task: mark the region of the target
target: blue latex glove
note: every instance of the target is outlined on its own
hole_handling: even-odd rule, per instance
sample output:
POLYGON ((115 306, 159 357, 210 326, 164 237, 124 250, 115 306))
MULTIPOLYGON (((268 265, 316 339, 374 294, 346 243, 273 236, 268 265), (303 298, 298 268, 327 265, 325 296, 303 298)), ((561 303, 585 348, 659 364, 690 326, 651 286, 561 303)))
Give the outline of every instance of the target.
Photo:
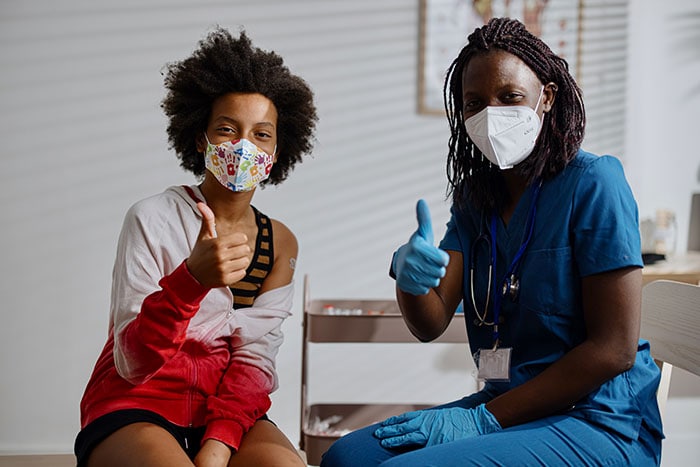
POLYGON ((427 294, 430 288, 435 287, 440 284, 440 279, 444 277, 449 260, 449 255, 444 251, 434 246, 432 224, 428 204, 422 199, 417 202, 416 211, 418 223, 418 228, 410 238, 408 242, 400 247, 394 254, 392 261, 392 269, 396 277, 397 286, 403 291, 415 295, 422 295, 427 294))
POLYGON ((457 407, 409 412, 388 419, 381 423, 381 427, 374 431, 375 437, 379 438, 382 446, 388 448, 393 448, 405 446, 431 446, 499 431, 503 430, 497 419, 482 404, 470 410, 457 407))

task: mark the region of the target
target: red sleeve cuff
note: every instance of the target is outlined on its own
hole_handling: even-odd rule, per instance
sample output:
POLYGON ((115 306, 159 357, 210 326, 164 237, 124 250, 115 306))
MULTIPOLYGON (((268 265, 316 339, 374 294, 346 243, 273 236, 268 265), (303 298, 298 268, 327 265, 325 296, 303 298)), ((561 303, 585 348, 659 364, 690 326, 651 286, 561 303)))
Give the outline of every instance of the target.
POLYGON ((203 443, 208 439, 214 439, 223 443, 236 450, 238 450, 244 433, 243 428, 241 425, 231 420, 220 419, 216 420, 213 420, 208 423, 205 434, 203 437, 202 442, 203 443))
POLYGON ((199 304, 211 289, 202 285, 191 275, 184 260, 171 274, 161 279, 159 285, 170 294, 174 295, 184 304, 190 306, 199 306, 199 304))

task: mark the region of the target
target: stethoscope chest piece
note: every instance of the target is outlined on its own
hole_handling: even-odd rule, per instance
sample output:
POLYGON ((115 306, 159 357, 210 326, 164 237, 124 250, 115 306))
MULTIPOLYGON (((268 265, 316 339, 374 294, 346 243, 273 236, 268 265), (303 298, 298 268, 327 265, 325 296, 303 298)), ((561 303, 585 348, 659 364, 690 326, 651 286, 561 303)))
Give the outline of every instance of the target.
POLYGON ((515 302, 518 297, 520 286, 520 282, 518 278, 513 274, 504 280, 502 291, 503 296, 510 298, 511 301, 515 302))

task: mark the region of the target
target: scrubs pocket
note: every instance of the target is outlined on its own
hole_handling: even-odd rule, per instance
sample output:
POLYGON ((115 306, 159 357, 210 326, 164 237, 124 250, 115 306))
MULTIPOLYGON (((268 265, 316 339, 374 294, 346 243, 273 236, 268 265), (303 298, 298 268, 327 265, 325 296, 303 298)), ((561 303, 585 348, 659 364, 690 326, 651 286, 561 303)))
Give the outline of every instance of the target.
POLYGON ((549 316, 574 316, 580 307, 580 303, 578 278, 572 269, 574 264, 570 247, 553 249, 527 251, 520 270, 522 274, 520 280, 519 302, 526 311, 549 316))

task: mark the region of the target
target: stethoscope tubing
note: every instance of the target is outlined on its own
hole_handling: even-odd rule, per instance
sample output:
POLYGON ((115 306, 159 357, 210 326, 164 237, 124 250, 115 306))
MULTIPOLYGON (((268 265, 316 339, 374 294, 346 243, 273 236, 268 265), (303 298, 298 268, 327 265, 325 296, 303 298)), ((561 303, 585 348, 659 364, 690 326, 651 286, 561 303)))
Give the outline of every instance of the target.
MULTIPOLYGON (((526 234, 503 279, 499 282, 497 280, 497 239, 497 215, 494 210, 491 215, 488 235, 481 233, 476 238, 471 247, 469 263, 470 289, 472 306, 477 317, 476 326, 488 325, 494 327, 494 345, 497 345, 499 336, 498 325, 501 306, 501 300, 507 294, 511 295, 511 299, 515 300, 519 291, 519 284, 518 273, 524 255, 533 235, 536 215, 536 207, 542 184, 541 180, 533 185, 533 193, 525 228, 526 234), (483 313, 479 312, 476 303, 474 281, 476 262, 476 253, 480 242, 486 242, 490 255, 489 260, 487 293, 483 313), (493 289, 493 321, 486 321, 492 291, 493 289), (500 291, 498 287, 498 283, 503 284, 500 291)), ((482 227, 484 222, 482 217, 482 227)))

